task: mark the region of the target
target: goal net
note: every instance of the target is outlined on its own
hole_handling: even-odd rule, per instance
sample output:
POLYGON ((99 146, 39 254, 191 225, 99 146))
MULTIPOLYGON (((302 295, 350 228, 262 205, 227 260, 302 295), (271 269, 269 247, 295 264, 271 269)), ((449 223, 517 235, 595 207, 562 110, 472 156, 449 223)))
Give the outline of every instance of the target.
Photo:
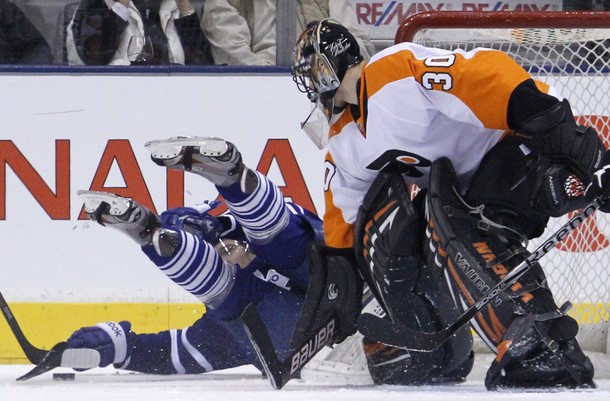
MULTIPOLYGON (((413 15, 403 22, 396 35, 396 42, 412 42, 428 46, 447 49, 483 47, 498 49, 510 54, 536 79, 546 82, 557 88, 562 95, 569 100, 579 123, 594 126, 603 137, 607 147, 610 142, 610 13, 602 12, 432 12, 413 15)), ((541 261, 548 276, 549 284, 559 304, 569 300, 574 304, 570 314, 580 322, 579 341, 588 354, 600 354, 605 357, 595 365, 598 372, 608 366, 608 323, 610 315, 610 216, 598 212, 541 261)), ((552 220, 542 240, 568 220, 565 217, 552 220)), ((532 242, 532 249, 538 244, 532 242)))

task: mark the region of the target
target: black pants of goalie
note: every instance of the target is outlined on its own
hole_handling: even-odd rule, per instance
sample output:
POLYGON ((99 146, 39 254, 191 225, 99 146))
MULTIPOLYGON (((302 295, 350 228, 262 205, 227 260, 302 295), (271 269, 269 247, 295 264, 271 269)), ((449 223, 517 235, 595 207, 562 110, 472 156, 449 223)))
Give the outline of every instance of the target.
MULTIPOLYGON (((469 208, 456 190, 458 184, 451 164, 446 158, 433 162, 428 198, 430 242, 428 249, 428 260, 443 269, 452 289, 452 293, 459 304, 469 307, 478 300, 530 254, 515 238, 515 234, 527 232, 528 237, 542 229, 545 221, 544 211, 537 210, 523 226, 514 223, 523 221, 520 207, 526 204, 522 199, 535 199, 540 188, 535 186, 521 188, 523 198, 515 199, 510 189, 519 187, 509 180, 505 182, 512 187, 495 189, 495 203, 476 202, 486 195, 479 192, 485 188, 483 178, 487 183, 502 171, 496 168, 502 164, 496 160, 488 165, 484 162, 471 187, 476 189, 465 196, 469 204, 475 204, 478 208, 469 208), (501 227, 485 219, 481 211, 495 217, 502 215, 509 216, 503 222, 513 223, 510 227, 501 227), (508 195, 503 199, 497 197, 502 192, 508 195), (511 208, 511 203, 522 202, 511 208)), ((548 287, 545 274, 540 265, 536 264, 508 290, 498 295, 471 323, 479 335, 497 355, 488 371, 485 382, 488 389, 494 390, 503 387, 593 387, 593 366, 581 349, 575 337, 578 329, 577 323, 556 305, 551 291, 548 287)), ((515 174, 545 174, 550 170, 532 168, 524 161, 520 164, 512 164, 515 174)), ((506 158, 518 156, 518 149, 504 144, 495 158, 506 158)), ((498 187, 506 177, 498 177, 491 187, 498 187)), ((519 179, 536 180, 531 175, 519 179)))

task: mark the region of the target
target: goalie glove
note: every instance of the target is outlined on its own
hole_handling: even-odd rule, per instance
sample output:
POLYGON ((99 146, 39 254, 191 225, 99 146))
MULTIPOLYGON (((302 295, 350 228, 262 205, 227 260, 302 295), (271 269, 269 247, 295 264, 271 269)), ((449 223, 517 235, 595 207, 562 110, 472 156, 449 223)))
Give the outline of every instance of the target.
POLYGON ((518 132, 531 136, 526 143, 533 149, 540 152, 554 161, 567 164, 576 172, 579 177, 588 177, 601 166, 600 161, 605 148, 595 128, 576 124, 568 100, 563 100, 544 111, 526 120, 515 127, 518 132))
POLYGON ((600 197, 602 202, 601 203, 600 210, 606 213, 610 212, 610 151, 607 151, 603 156, 601 163, 601 168, 594 172, 591 178, 591 181, 585 190, 585 197, 588 201, 592 201, 596 198, 600 197))
POLYGON ((111 322, 100 323, 94 326, 81 328, 73 333, 67 341, 68 349, 92 349, 98 351, 100 355, 100 361, 99 366, 104 367, 111 364, 124 365, 129 360, 131 347, 129 345, 135 333, 131 332, 131 323, 127 321, 123 321, 119 323, 111 322))

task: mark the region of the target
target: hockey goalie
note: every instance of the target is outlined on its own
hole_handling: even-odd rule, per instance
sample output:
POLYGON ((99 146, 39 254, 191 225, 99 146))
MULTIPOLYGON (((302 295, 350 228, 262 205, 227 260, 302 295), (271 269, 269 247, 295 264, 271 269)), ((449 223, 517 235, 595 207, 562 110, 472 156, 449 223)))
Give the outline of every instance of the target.
MULTIPOLYGON (((604 200, 610 193, 607 173, 609 158, 595 129, 577 125, 570 104, 552 86, 533 80, 528 73, 505 53, 489 49, 446 51, 403 42, 388 48, 365 61, 352 34, 338 22, 328 19, 311 23, 297 41, 291 70, 296 84, 318 108, 331 126, 328 131, 312 130, 311 114, 302 126, 321 148, 326 148, 324 236, 327 246, 339 250, 354 248, 359 271, 383 309, 384 319, 421 332, 437 332, 450 325, 527 257, 526 241, 541 235, 550 217, 560 216, 600 198, 603 212, 609 210, 604 200), (406 186, 415 183, 422 191, 412 200, 406 186)), ((576 341, 578 325, 555 300, 541 265, 535 264, 511 286, 497 296, 471 322, 472 327, 496 355, 486 375, 485 386, 491 390, 506 387, 593 387, 594 368, 576 341)), ((473 364, 471 328, 464 326, 431 352, 406 350, 381 344, 370 327, 358 326, 365 336, 363 346, 374 382, 415 385, 464 381, 473 364)))

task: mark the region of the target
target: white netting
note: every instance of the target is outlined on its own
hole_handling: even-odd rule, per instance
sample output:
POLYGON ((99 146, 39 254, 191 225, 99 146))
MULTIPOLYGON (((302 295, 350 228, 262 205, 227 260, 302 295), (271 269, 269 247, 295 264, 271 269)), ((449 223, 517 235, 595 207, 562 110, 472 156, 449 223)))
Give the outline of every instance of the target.
MULTIPOLYGON (((499 49, 510 54, 536 78, 557 88, 561 94, 569 100, 579 123, 593 126, 602 134, 607 146, 610 138, 610 29, 588 29, 583 28, 565 29, 478 29, 468 28, 467 30, 445 29, 431 29, 419 31, 412 41, 428 46, 453 49, 457 48, 470 49, 481 46, 499 49)), ((581 323, 579 339, 585 350, 608 353, 607 333, 610 314, 610 217, 601 213, 597 213, 562 243, 560 247, 546 256, 541 262, 549 278, 549 284, 559 304, 567 300, 575 304, 570 314, 581 323)), ((552 221, 542 238, 546 238, 568 219, 561 218, 552 221)), ((535 241, 530 247, 536 247, 535 241)))

